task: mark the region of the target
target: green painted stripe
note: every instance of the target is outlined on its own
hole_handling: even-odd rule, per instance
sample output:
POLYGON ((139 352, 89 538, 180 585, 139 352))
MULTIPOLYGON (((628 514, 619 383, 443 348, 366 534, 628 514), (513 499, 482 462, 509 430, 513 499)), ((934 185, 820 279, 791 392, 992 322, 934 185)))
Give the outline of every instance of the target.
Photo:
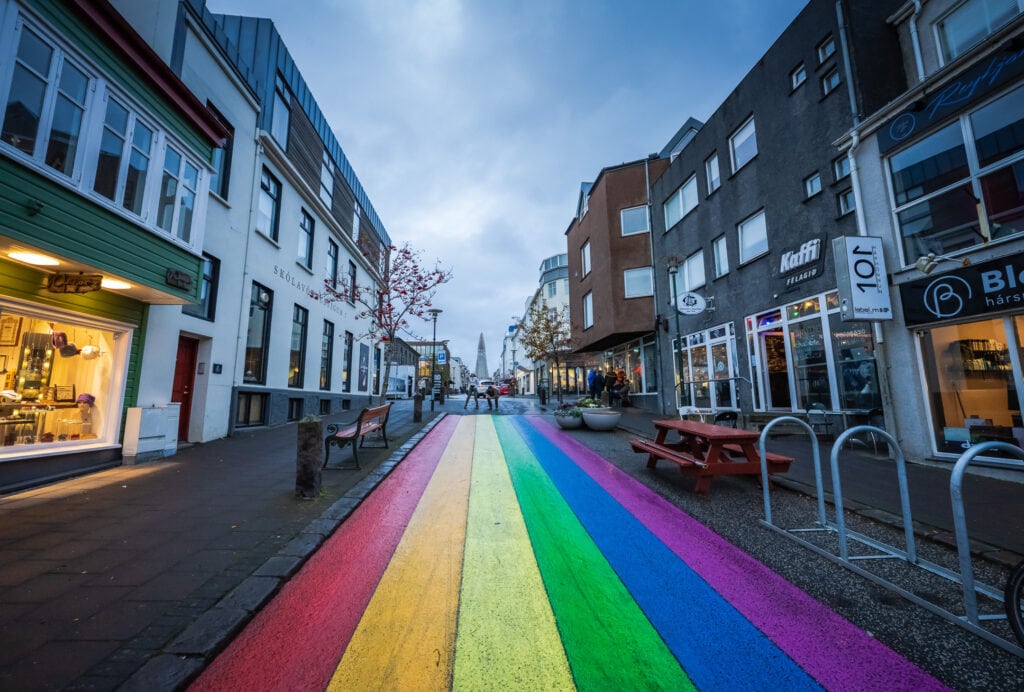
POLYGON ((577 685, 581 690, 636 689, 696 689, 681 667, 531 453, 510 422, 497 418, 495 424, 533 547, 577 685))
POLYGON ((480 416, 477 420, 457 634, 453 690, 505 690, 516 689, 573 690, 574 685, 552 612, 491 418, 480 416))

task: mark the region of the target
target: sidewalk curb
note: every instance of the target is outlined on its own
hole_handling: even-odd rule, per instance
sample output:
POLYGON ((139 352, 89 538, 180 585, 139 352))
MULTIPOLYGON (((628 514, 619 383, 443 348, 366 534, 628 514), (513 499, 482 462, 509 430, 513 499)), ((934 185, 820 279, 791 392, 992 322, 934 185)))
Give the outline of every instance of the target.
POLYGON ((238 586, 188 627, 166 647, 163 654, 151 659, 124 683, 123 690, 181 689, 199 675, 206 666, 282 587, 360 504, 448 414, 443 412, 425 424, 371 473, 328 507, 276 555, 269 558, 238 586))

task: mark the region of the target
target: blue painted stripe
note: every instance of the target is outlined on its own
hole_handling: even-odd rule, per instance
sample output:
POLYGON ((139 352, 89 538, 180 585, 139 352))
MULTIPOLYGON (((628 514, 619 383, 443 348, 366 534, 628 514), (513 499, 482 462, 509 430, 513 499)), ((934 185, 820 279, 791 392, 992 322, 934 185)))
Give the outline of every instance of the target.
POLYGON ((512 423, 635 599, 659 632, 690 677, 699 688, 732 689, 820 689, 813 679, 724 599, 558 448, 517 416, 512 423))

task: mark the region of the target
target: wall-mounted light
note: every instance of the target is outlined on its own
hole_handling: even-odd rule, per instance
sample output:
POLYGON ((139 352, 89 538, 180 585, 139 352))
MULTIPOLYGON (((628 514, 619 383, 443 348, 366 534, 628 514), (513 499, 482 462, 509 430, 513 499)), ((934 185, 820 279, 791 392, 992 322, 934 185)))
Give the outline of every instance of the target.
POLYGON ((970 256, 965 256, 961 258, 955 258, 942 255, 938 255, 934 253, 928 253, 927 255, 919 257, 915 263, 916 269, 926 275, 928 275, 936 269, 938 262, 943 260, 956 261, 960 262, 963 267, 971 266, 970 256))
POLYGON ((28 251, 13 251, 8 253, 8 257, 17 261, 36 266, 59 266, 60 262, 55 258, 39 253, 28 251))
POLYGON ((107 277, 104 277, 101 282, 101 287, 110 290, 123 290, 132 288, 132 285, 126 282, 120 280, 107 277))

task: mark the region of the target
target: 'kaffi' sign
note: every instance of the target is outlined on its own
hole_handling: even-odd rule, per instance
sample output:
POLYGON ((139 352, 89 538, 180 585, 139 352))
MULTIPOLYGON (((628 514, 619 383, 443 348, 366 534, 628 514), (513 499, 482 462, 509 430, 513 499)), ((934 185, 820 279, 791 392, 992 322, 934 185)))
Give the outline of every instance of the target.
POLYGON ((47 290, 54 293, 67 293, 80 294, 100 290, 103 276, 99 274, 88 274, 56 273, 49 276, 47 280, 47 290))

